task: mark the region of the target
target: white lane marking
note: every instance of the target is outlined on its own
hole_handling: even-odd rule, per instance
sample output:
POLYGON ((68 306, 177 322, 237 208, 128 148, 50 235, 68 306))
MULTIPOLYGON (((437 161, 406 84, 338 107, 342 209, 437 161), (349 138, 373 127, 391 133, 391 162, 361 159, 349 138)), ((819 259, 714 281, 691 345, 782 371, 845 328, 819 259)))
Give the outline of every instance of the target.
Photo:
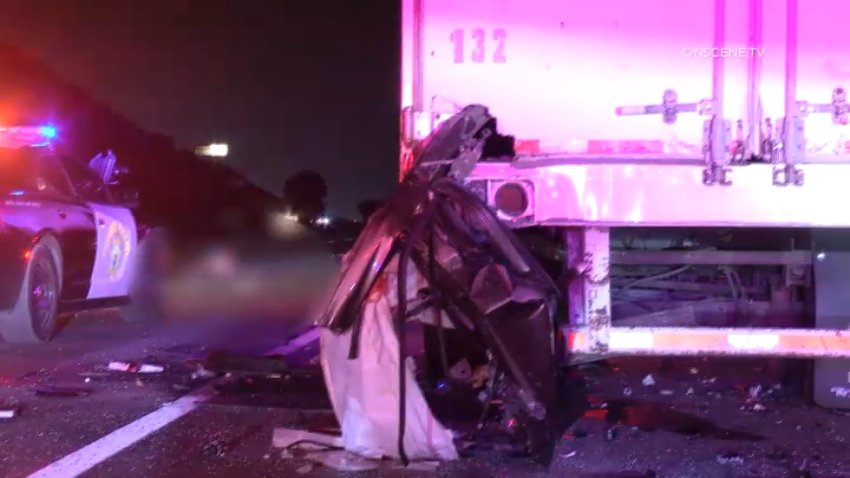
POLYGON ((213 390, 212 386, 206 386, 199 391, 183 397, 156 410, 122 427, 86 446, 31 474, 29 478, 50 478, 73 477, 78 476, 155 432, 189 413, 196 408, 198 403, 211 397, 213 390))
MULTIPOLYGON (((176 400, 122 427, 74 452, 29 475, 29 478, 67 478, 79 476, 115 455, 186 415, 196 409, 198 405, 212 397, 215 391, 213 384, 208 384, 198 390, 176 400)), ((310 343, 319 336, 319 328, 312 328, 284 345, 271 350, 264 355, 287 355, 299 350, 310 343)))

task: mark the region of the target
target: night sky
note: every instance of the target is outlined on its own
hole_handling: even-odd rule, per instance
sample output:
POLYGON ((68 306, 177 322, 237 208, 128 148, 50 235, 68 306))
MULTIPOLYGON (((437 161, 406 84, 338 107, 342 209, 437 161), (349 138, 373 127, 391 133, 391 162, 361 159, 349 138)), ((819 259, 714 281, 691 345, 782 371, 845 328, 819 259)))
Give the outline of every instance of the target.
POLYGON ((212 141, 227 141, 231 147, 230 162, 262 187, 278 193, 289 174, 307 167, 321 172, 328 180, 330 213, 356 216, 355 204, 362 199, 383 197, 391 191, 397 176, 400 2, 392 0, 347 1, 231 0, 0 0, 0 41, 24 48, 60 75, 147 130, 173 136, 181 148, 212 141))

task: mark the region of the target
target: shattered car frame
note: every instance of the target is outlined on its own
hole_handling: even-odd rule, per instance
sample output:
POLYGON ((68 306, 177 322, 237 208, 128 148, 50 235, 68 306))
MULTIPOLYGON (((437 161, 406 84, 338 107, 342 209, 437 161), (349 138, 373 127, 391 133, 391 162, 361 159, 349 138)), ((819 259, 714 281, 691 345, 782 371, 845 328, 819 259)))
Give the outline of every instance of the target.
MULTIPOLYGON (((363 309, 370 293, 393 266, 398 280, 393 318, 401 361, 405 361, 405 323, 427 310, 435 312, 437 331, 445 326, 467 334, 473 344, 483 351, 491 371, 481 397, 485 410, 498 397, 513 437, 537 462, 550 463, 558 431, 554 410, 558 394, 558 364, 555 319, 560 296, 556 285, 529 252, 478 196, 466 189, 461 183, 481 158, 490 141, 499 141, 496 122, 485 107, 472 105, 448 120, 421 145, 414 164, 393 196, 372 216, 352 249, 345 258, 338 282, 317 324, 335 334, 351 333, 348 359, 355 360, 361 352, 359 338, 364 319, 363 309), (408 283, 416 273, 427 283, 410 298, 408 283)), ((405 425, 406 367, 399 367, 398 458, 407 463, 404 443, 405 425)), ((435 346, 444 349, 443 333, 435 346)))

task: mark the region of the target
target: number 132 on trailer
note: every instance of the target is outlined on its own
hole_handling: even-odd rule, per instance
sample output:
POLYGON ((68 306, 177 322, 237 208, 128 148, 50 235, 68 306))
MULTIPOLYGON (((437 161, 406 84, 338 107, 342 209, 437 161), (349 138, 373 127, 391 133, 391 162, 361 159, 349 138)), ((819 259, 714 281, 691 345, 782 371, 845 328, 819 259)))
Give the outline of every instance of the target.
POLYGON ((469 59, 473 63, 483 63, 487 62, 498 63, 506 63, 505 46, 507 34, 505 29, 499 28, 491 30, 477 28, 472 30, 456 29, 450 35, 450 40, 453 45, 453 63, 464 63, 469 59))

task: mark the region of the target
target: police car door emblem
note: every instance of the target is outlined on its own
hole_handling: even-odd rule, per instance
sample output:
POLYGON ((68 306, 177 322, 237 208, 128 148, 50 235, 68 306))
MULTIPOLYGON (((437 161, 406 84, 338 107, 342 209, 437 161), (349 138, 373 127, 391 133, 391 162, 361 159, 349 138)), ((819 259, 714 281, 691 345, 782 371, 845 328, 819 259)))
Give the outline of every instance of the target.
POLYGON ((127 232, 123 226, 118 222, 112 222, 109 226, 106 236, 107 237, 104 250, 104 254, 108 259, 107 273, 110 280, 118 280, 123 276, 126 265, 126 259, 129 253, 130 244, 127 232))

